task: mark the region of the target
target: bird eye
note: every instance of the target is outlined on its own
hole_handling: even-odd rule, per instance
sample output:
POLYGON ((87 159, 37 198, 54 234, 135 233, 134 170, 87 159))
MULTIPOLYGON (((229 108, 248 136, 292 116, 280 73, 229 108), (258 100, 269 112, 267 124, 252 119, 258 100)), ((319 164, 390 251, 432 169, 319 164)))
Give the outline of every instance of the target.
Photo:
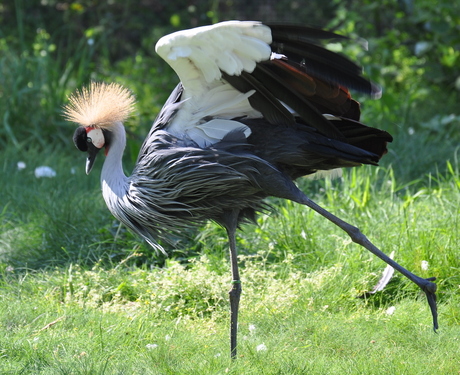
POLYGON ((87 137, 87 141, 88 143, 92 143, 92 139, 89 137, 87 137))

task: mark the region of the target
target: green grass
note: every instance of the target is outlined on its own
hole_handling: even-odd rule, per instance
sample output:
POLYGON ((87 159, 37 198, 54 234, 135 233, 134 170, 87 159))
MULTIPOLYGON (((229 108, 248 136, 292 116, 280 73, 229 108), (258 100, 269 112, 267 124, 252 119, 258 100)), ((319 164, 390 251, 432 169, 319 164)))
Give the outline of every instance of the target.
POLYGON ((0 178, 10 182, 4 186, 0 236, 0 372, 7 374, 309 374, 402 374, 455 373, 459 368, 459 311, 460 261, 458 257, 459 239, 460 186, 458 164, 448 163, 438 174, 425 176, 411 184, 399 184, 391 168, 363 168, 347 171, 342 179, 331 181, 300 181, 318 203, 357 226, 379 247, 387 253, 394 251, 396 261, 423 277, 438 276, 440 325, 439 334, 432 333, 430 313, 424 297, 416 287, 397 273, 384 291, 366 299, 356 298, 376 285, 385 264, 349 240, 346 235, 311 210, 285 201, 272 201, 276 207, 271 215, 261 215, 258 226, 246 226, 239 234, 240 260, 243 284, 239 333, 239 360, 233 364, 229 359, 228 328, 229 309, 227 299, 230 277, 225 232, 211 223, 183 243, 169 261, 158 260, 149 248, 118 226, 104 207, 98 186, 98 171, 85 177, 80 154, 57 151, 45 154, 32 150, 19 156, 13 147, 6 150, 0 178), (54 179, 35 179, 34 167, 42 164, 52 166, 58 173, 54 179), (28 164, 26 169, 18 170, 15 163, 20 160, 28 164), (429 270, 421 270, 422 259, 429 262, 429 270), (391 316, 386 312, 391 305, 397 309, 391 316), (267 350, 256 350, 263 344, 267 350))
MULTIPOLYGON (((1 352, 0 371, 5 374, 214 374, 230 372, 236 374, 344 374, 429 374, 436 370, 441 374, 450 374, 458 370, 459 347, 458 343, 459 325, 443 317, 454 309, 448 303, 441 304, 442 327, 437 335, 432 332, 424 301, 410 298, 392 302, 396 309, 393 315, 385 314, 386 307, 376 308, 359 300, 339 303, 329 291, 339 287, 333 285, 343 270, 338 267, 306 275, 293 274, 294 279, 278 280, 265 271, 259 276, 249 267, 245 269, 245 289, 241 311, 239 358, 234 364, 228 359, 228 335, 227 308, 218 303, 211 313, 202 315, 202 310, 184 313, 158 306, 157 294, 171 294, 170 289, 154 289, 165 284, 177 293, 180 285, 191 283, 196 287, 206 277, 203 293, 210 295, 205 286, 216 284, 215 291, 229 280, 227 276, 211 276, 204 271, 205 263, 200 262, 191 270, 179 272, 170 269, 151 272, 123 268, 116 271, 67 269, 23 275, 19 278, 7 277, 9 284, 1 289, 1 352), (133 283, 132 288, 143 294, 132 302, 124 298, 119 285, 126 285, 128 278, 133 283), (121 292, 110 300, 103 301, 108 286, 121 292), (89 288, 89 296, 80 297, 82 287, 89 288), (251 277, 257 278, 258 284, 252 283, 251 277), (73 294, 68 290, 71 283, 74 289, 73 294), (267 350, 257 350, 263 344, 267 350)), ((449 301, 458 307, 458 299, 449 301)))

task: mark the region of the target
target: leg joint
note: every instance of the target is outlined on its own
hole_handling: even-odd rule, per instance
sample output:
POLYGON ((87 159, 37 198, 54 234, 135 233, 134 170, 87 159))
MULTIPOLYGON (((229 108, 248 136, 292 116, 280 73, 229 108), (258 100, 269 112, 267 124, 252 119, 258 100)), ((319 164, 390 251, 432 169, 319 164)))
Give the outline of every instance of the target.
POLYGON ((354 226, 350 225, 347 229, 346 231, 352 240, 352 241, 356 243, 361 244, 364 242, 366 238, 364 234, 361 232, 359 228, 354 226))

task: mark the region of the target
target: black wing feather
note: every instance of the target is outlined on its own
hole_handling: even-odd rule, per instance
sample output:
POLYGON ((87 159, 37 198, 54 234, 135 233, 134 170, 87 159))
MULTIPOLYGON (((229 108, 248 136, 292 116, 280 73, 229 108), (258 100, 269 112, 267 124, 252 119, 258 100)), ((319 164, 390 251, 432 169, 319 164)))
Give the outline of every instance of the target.
POLYGON ((310 125, 317 129, 326 136, 336 139, 344 139, 343 135, 334 127, 332 123, 325 118, 315 107, 311 102, 290 87, 289 84, 278 75, 270 68, 270 64, 258 64, 252 75, 257 78, 266 85, 268 89, 275 93, 276 97, 281 101, 288 104, 298 115, 310 125))
POLYGON ((223 78, 239 91, 245 93, 251 90, 257 90, 254 94, 249 97, 249 101, 252 107, 261 112, 268 122, 272 124, 276 124, 288 126, 294 125, 296 121, 293 115, 278 101, 275 94, 269 91, 265 85, 260 82, 251 74, 244 72, 239 76, 235 76, 229 75, 222 71, 223 78))
POLYGON ((349 40, 350 38, 346 36, 340 35, 330 31, 325 30, 312 27, 297 25, 293 25, 279 24, 273 23, 275 24, 267 24, 270 28, 274 39, 283 37, 292 40, 302 40, 309 39, 313 40, 324 39, 345 39, 349 40))

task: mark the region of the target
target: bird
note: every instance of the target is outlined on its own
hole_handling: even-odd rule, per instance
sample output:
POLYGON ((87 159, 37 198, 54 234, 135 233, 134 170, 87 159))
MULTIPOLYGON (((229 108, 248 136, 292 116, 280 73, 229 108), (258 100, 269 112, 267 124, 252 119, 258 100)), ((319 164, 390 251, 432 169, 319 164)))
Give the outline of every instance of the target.
POLYGON ((303 176, 319 176, 348 167, 355 167, 365 164, 376 165, 387 152, 387 144, 393 140, 388 132, 360 123, 360 104, 350 95, 350 89, 379 99, 382 89, 363 76, 361 67, 346 56, 324 48, 325 41, 345 42, 351 38, 329 31, 300 25, 266 24, 255 21, 226 21, 176 32, 160 38, 155 47, 156 51, 176 72, 180 80, 159 113, 142 145, 131 176, 123 173, 122 158, 126 143, 125 121, 134 113, 136 98, 129 89, 117 83, 92 82, 70 95, 63 111, 66 119, 78 125, 72 139, 79 150, 87 153, 86 174, 90 173, 99 151, 104 150, 105 158, 101 173, 102 194, 112 215, 156 249, 162 250, 159 239, 166 241, 186 228, 197 228, 210 219, 225 228, 228 234, 232 280, 229 293, 230 307, 230 357, 237 358, 237 328, 240 297, 242 289, 237 256, 236 233, 242 223, 255 223, 257 214, 268 209, 267 197, 283 198, 309 207, 345 231, 353 241, 363 246, 419 286, 426 294, 433 320, 434 330, 438 329, 435 278, 424 279, 413 274, 382 252, 356 227, 343 221, 314 202, 296 186, 295 180, 303 176))

